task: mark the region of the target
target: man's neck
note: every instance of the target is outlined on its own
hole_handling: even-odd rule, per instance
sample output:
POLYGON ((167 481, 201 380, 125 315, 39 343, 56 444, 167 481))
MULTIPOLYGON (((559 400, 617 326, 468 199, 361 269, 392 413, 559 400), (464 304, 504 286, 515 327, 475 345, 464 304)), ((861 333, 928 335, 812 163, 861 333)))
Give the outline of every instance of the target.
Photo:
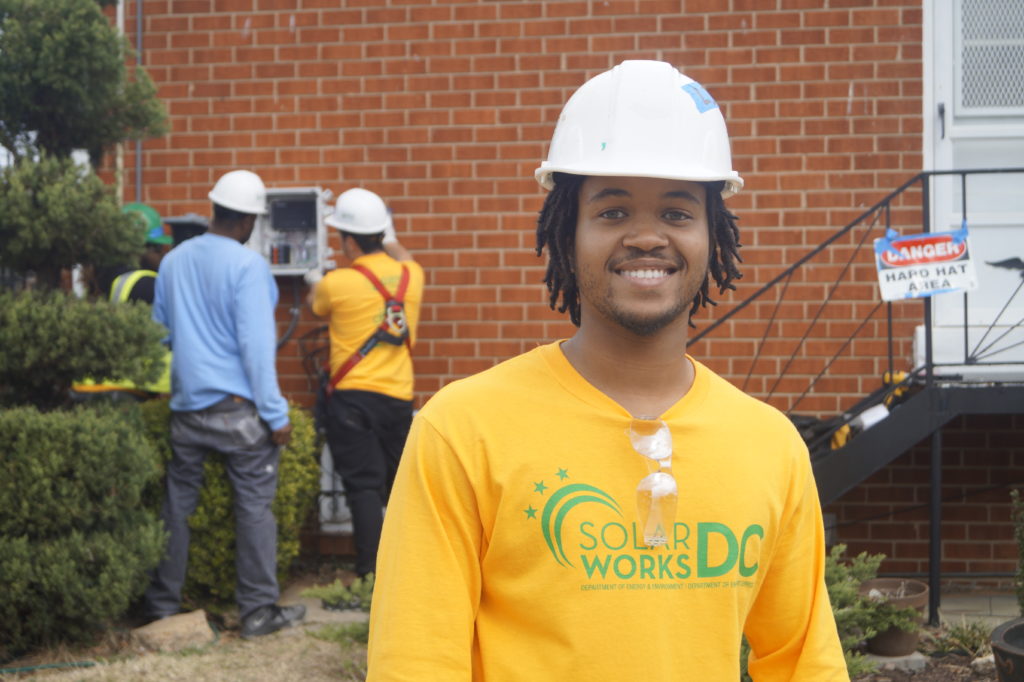
POLYGON ((676 403, 688 392, 694 380, 695 369, 685 354, 688 332, 685 315, 678 320, 651 336, 639 336, 622 328, 590 327, 584 323, 574 336, 562 345, 562 350, 569 362, 587 381, 614 400, 635 417, 656 418, 676 403))
POLYGON ((220 227, 215 224, 210 226, 209 233, 231 239, 242 243, 241 235, 241 231, 236 229, 231 229, 220 227))

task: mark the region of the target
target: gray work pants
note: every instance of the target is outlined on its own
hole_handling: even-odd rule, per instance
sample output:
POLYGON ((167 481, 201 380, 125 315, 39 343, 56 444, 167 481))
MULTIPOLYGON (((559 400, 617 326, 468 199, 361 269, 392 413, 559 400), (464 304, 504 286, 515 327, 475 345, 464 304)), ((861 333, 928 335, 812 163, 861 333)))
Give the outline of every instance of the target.
POLYGON ((237 579, 236 598, 242 618, 259 607, 275 603, 280 595, 276 575, 276 550, 277 526, 271 507, 276 491, 279 448, 272 443, 269 430, 250 401, 230 397, 204 410, 171 413, 171 440, 173 456, 167 467, 165 495, 161 516, 169 535, 166 555, 157 568, 145 596, 147 614, 155 619, 179 612, 187 565, 190 534, 187 520, 196 508, 203 475, 203 464, 208 451, 213 450, 224 453, 226 467, 234 492, 234 509, 236 520, 236 563, 237 579))

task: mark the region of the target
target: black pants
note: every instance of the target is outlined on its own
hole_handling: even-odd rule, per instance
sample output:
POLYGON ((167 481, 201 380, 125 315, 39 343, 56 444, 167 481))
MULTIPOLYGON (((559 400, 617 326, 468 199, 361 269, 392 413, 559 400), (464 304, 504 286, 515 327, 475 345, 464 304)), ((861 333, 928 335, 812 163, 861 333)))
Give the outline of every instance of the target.
POLYGON ((387 503, 412 418, 412 403, 373 392, 353 390, 333 391, 327 405, 327 438, 335 468, 344 485, 347 503, 351 512, 356 550, 356 572, 361 576, 374 571, 383 518, 383 508, 387 503))

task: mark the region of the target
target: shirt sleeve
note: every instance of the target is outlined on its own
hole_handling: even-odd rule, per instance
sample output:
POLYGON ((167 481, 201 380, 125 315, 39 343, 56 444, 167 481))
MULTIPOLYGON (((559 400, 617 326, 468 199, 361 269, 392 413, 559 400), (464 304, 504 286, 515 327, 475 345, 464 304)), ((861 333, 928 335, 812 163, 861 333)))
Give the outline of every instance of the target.
POLYGON ((278 297, 276 284, 264 261, 254 260, 241 270, 241 280, 235 290, 237 340, 241 361, 253 393, 253 400, 262 419, 274 430, 280 429, 289 423, 287 402, 280 393, 276 371, 276 328, 274 316, 274 308, 278 297))
POLYGON ((325 283, 327 275, 315 284, 311 308, 314 314, 321 317, 328 316, 331 312, 329 291, 328 293, 329 286, 325 283))
POLYGON ((164 326, 168 331, 167 336, 163 339, 163 343, 170 347, 172 343, 172 339, 169 330, 170 326, 167 317, 166 284, 167 276, 161 277, 158 275, 154 283, 154 297, 151 315, 153 320, 164 326))
POLYGON ((824 579, 825 541, 820 505, 806 448, 794 433, 795 464, 786 512, 779 525, 782 530, 778 545, 771 557, 767 573, 747 620, 745 632, 752 649, 747 668, 755 682, 848 682, 849 678, 824 579))
POLYGON ((458 682, 471 680, 476 611, 480 601, 482 529, 471 478, 446 439, 419 414, 412 426, 388 506, 378 558, 374 596, 371 608, 367 682, 458 682))

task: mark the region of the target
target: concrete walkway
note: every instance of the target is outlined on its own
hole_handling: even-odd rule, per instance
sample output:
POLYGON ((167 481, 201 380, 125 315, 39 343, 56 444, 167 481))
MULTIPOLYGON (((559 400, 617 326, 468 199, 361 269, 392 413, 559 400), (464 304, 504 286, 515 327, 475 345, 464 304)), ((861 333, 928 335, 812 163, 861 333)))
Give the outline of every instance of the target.
POLYGON ((1016 595, 1012 593, 1000 592, 980 592, 974 593, 953 592, 941 594, 940 619, 944 624, 957 624, 962 620, 984 622, 993 628, 1005 622, 1021 615, 1016 595))

